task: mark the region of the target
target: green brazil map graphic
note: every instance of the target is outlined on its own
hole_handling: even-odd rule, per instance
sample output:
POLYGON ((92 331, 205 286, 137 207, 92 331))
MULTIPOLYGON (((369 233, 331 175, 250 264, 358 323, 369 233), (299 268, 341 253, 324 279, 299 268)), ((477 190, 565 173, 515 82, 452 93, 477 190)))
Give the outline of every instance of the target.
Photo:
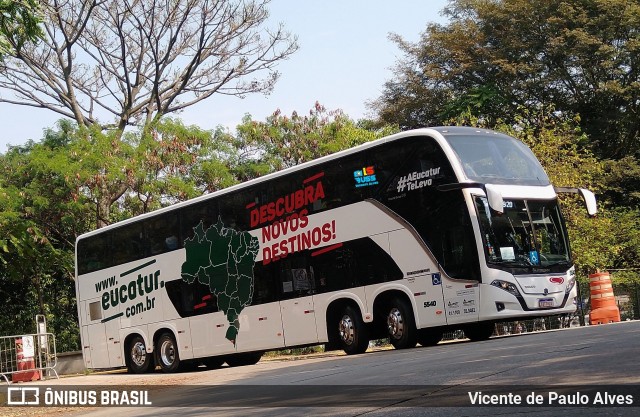
POLYGON ((247 232, 240 232, 224 226, 220 218, 217 223, 205 230, 202 220, 194 229, 194 238, 185 239, 186 261, 182 264, 181 275, 182 279, 190 284, 197 280, 201 283, 209 286, 211 293, 217 297, 218 308, 225 313, 229 326, 225 336, 230 341, 235 344, 240 325, 238 318, 241 311, 247 306, 251 304, 254 288, 254 280, 253 269, 259 250, 258 238, 247 232))

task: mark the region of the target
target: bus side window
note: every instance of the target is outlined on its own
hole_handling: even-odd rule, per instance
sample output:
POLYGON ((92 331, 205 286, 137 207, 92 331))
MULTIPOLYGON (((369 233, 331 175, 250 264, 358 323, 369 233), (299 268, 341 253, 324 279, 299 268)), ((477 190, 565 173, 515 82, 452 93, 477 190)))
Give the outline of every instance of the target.
POLYGON ((166 252, 177 248, 178 244, 177 234, 179 233, 178 228, 178 218, 176 213, 174 212, 148 220, 144 222, 145 240, 145 255, 154 255, 166 252))
POLYGON ((106 233, 100 235, 88 237, 79 241, 78 246, 78 273, 83 274, 99 270, 110 266, 111 261, 110 257, 107 259, 108 254, 111 254, 108 245, 110 238, 110 234, 106 233))
POLYGON ((139 222, 122 227, 113 230, 112 241, 113 265, 119 265, 139 259, 144 256, 144 248, 142 224, 139 222))
POLYGON ((205 231, 218 220, 217 205, 216 201, 206 201, 186 207, 180 211, 180 238, 179 247, 183 247, 185 239, 192 239, 194 235, 194 229, 202 222, 205 231))
POLYGON ((254 291, 251 305, 265 304, 270 302, 277 301, 277 293, 278 295, 277 286, 277 275, 280 270, 276 271, 277 264, 271 263, 265 266, 261 263, 257 263, 254 267, 254 291))
POLYGON ((170 300, 178 313, 182 317, 187 317, 216 312, 218 312, 217 297, 210 292, 209 286, 196 281, 190 284, 180 279, 166 282, 165 287, 170 300))
POLYGON ((315 285, 313 271, 309 266, 306 257, 306 253, 298 253, 276 262, 280 263, 279 279, 281 294, 280 299, 289 299, 311 295, 315 292, 315 285))

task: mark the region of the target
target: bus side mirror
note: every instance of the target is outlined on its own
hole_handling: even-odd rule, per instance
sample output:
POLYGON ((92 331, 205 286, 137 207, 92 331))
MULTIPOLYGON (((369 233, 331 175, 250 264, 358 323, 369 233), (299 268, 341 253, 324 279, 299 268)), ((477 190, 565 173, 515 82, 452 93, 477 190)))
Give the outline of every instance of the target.
POLYGON ((594 217, 597 212, 597 207, 595 195, 590 190, 584 189, 579 189, 580 194, 584 200, 587 210, 589 216, 594 217))
POLYGON ((595 195, 589 190, 580 188, 559 187, 555 187, 556 193, 575 193, 579 194, 583 199, 589 216, 594 217, 597 212, 597 207, 595 195))
POLYGON ((487 184, 484 186, 490 208, 496 212, 501 216, 504 212, 504 201, 502 196, 500 192, 491 184, 487 184))

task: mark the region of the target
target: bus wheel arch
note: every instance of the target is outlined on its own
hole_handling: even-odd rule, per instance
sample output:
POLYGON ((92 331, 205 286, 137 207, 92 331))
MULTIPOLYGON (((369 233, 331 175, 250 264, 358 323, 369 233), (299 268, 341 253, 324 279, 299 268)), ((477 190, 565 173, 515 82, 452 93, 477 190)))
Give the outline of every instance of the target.
POLYGON ((181 361, 180 359, 178 345, 174 333, 168 329, 159 329, 154 336, 154 349, 155 363, 160 366, 162 372, 169 373, 177 372, 180 367, 181 361))
POLYGON ((361 310, 359 306, 354 300, 344 298, 333 301, 328 307, 326 316, 329 345, 344 350, 348 355, 363 353, 367 350, 369 342, 369 326, 363 319, 361 310))
POLYGON ((125 363, 129 372, 135 374, 139 374, 148 372, 154 368, 153 364, 154 362, 153 354, 147 352, 147 346, 144 338, 140 334, 132 333, 125 338, 124 347, 125 363))
POLYGON ((403 349, 416 347, 417 341, 417 331, 414 311, 409 297, 403 292, 399 290, 389 290, 378 295, 375 300, 373 306, 376 327, 385 337, 389 337, 391 344, 397 349, 403 349))

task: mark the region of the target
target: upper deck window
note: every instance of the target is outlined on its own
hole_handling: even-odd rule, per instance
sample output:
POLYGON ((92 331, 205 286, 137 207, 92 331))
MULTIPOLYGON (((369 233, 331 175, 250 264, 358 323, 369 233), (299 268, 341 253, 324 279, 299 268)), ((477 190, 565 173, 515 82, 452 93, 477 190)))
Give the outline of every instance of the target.
POLYGON ((536 158, 529 148, 517 139, 501 134, 479 132, 475 134, 451 134, 443 132, 444 137, 449 143, 458 157, 466 177, 471 180, 483 183, 545 186, 550 184, 549 178, 536 158))

